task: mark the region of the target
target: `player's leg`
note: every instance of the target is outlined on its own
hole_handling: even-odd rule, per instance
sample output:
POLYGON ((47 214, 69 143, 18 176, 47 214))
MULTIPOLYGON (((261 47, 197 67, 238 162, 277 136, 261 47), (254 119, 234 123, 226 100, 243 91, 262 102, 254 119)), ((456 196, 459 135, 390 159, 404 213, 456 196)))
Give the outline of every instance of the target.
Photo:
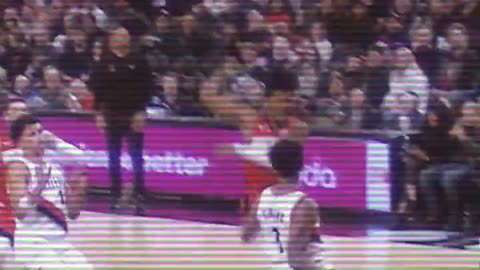
POLYGON ((134 196, 133 200, 135 205, 137 215, 144 216, 146 215, 144 204, 145 196, 144 163, 143 153, 144 143, 144 133, 142 132, 130 131, 127 136, 128 148, 129 155, 130 155, 134 171, 134 196))
POLYGON ((15 269, 30 270, 56 270, 65 269, 64 265, 62 265, 60 260, 56 252, 52 248, 50 244, 45 240, 41 238, 35 237, 17 237, 15 243, 14 259, 13 264, 15 267, 15 269))
POLYGON ((121 197, 122 184, 121 171, 121 163, 122 145, 122 141, 124 134, 120 129, 114 126, 110 123, 105 133, 106 137, 108 151, 109 165, 109 172, 111 183, 111 192, 113 199, 113 203, 111 207, 111 211, 115 211, 119 210, 119 201, 121 197))

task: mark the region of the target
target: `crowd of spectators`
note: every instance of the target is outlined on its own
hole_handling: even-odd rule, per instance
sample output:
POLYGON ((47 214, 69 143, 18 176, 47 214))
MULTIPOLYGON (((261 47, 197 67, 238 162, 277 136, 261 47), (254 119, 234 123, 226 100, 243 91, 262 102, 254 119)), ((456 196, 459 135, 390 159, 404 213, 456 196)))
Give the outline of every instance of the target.
POLYGON ((268 83, 268 72, 274 65, 283 65, 295 71, 299 78, 300 86, 296 94, 302 99, 310 114, 310 121, 319 126, 383 129, 419 128, 431 97, 441 96, 449 98, 454 109, 458 109, 465 100, 476 102, 479 79, 479 24, 480 6, 477 1, 433 0, 247 0, 243 1, 231 0, 140 1, 118 0, 105 1, 85 0, 25 0, 21 1, 2 1, 2 34, 0 42, 0 81, 3 90, 24 97, 33 109, 65 109, 75 111, 92 111, 93 99, 88 90, 89 72, 93 62, 98 61, 108 45, 105 40, 109 30, 119 25, 127 28, 132 36, 136 49, 147 57, 153 71, 155 80, 150 115, 206 116, 210 115, 199 102, 198 91, 200 81, 214 70, 221 69, 225 78, 224 93, 238 96, 253 106, 260 100, 268 83))
MULTIPOLYGON (((145 56, 153 73, 154 83, 148 112, 151 117, 178 116, 212 116, 199 101, 199 89, 203 79, 220 70, 223 80, 223 94, 233 95, 254 108, 260 106, 270 79, 268 72, 275 66, 285 66, 298 74, 299 86, 296 94, 309 114, 307 119, 314 126, 325 127, 403 131, 407 135, 412 129, 421 132, 406 147, 406 174, 405 199, 399 208, 404 212, 417 195, 419 186, 431 191, 434 183, 440 181, 455 212, 460 207, 459 194, 451 192, 465 175, 477 172, 476 160, 479 153, 473 151, 479 142, 478 103, 480 76, 480 1, 476 0, 110 0, 12 0, 1 1, 0 70, 0 84, 3 94, 23 97, 32 110, 67 110, 77 112, 94 110, 93 96, 88 88, 91 66, 100 59, 108 44, 105 40, 110 30, 120 25, 129 31, 136 51, 145 56)), ((429 220, 437 219, 436 193, 426 192, 429 220)))

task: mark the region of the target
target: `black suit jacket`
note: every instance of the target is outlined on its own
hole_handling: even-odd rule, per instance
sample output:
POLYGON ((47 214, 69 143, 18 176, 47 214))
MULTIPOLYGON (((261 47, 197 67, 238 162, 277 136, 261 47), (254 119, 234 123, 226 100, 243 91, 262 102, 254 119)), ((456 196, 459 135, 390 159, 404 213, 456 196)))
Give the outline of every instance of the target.
POLYGON ((94 64, 91 71, 89 83, 89 88, 92 92, 95 98, 95 106, 97 110, 101 111, 107 116, 112 116, 117 121, 123 121, 130 118, 135 112, 145 110, 152 96, 153 82, 153 78, 152 73, 146 60, 143 56, 136 54, 131 54, 123 58, 121 58, 111 53, 107 53, 102 56, 102 59, 94 64))

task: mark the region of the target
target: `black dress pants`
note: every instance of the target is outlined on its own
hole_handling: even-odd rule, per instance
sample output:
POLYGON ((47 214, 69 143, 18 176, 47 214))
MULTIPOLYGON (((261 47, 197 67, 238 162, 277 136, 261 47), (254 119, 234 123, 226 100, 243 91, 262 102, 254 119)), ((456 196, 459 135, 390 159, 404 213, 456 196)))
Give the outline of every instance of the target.
POLYGON ((111 192, 114 199, 118 200, 122 194, 122 177, 121 172, 122 168, 121 161, 122 147, 123 139, 127 139, 128 149, 128 153, 131 159, 134 173, 134 197, 141 199, 145 197, 144 170, 143 148, 144 146, 144 133, 136 132, 132 131, 129 125, 122 125, 108 124, 105 132, 108 150, 109 166, 109 174, 111 181, 111 192))

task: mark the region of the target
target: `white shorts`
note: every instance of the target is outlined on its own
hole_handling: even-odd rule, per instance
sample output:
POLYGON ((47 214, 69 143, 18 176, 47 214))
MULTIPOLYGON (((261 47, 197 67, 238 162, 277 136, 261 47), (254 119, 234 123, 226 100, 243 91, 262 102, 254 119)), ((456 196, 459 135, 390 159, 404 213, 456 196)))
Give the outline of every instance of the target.
POLYGON ((82 253, 76 250, 70 243, 63 241, 60 243, 53 243, 42 238, 32 237, 26 238, 16 239, 14 255, 14 265, 17 269, 34 270, 42 269, 43 270, 58 270, 63 269, 92 270, 94 269, 88 262, 82 253))

